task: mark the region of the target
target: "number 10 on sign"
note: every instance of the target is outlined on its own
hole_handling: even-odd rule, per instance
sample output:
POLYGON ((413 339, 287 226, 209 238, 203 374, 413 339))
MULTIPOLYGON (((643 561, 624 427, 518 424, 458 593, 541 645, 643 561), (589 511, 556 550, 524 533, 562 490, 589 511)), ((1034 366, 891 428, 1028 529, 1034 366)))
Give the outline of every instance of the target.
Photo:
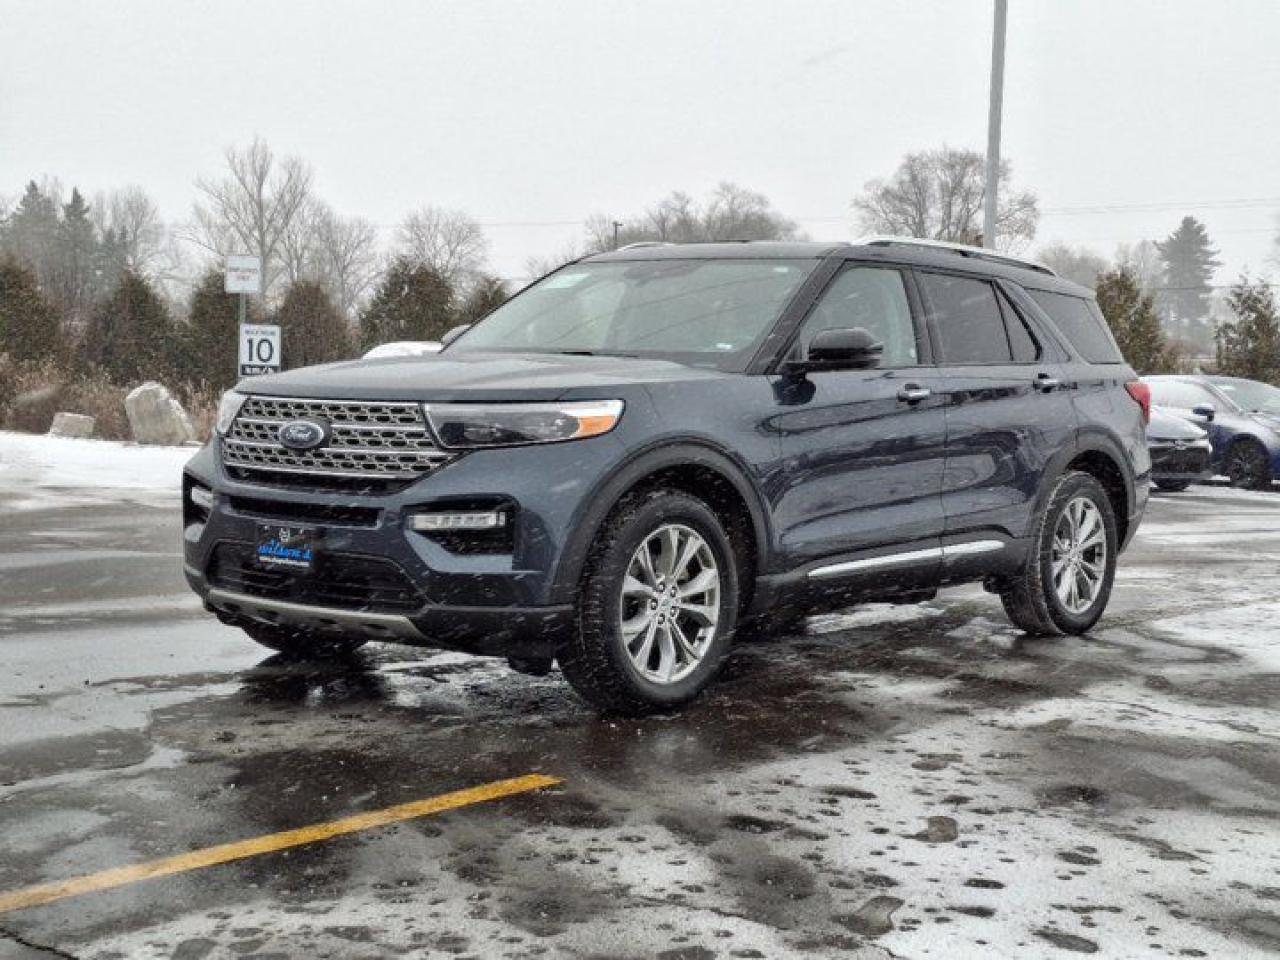
POLYGON ((281 366, 280 329, 279 325, 263 324, 241 324, 239 340, 239 376, 248 376, 278 372, 281 366))

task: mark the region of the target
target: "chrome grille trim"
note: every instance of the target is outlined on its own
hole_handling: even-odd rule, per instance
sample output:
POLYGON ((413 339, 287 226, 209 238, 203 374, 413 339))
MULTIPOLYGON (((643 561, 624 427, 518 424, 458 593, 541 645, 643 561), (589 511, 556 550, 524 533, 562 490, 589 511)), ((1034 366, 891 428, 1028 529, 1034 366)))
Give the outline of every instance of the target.
POLYGON ((238 470, 288 475, 383 480, 410 480, 422 477, 455 457, 437 446, 420 406, 410 402, 333 400, 271 397, 252 395, 246 399, 222 444, 223 465, 238 470), (295 419, 324 420, 330 427, 330 437, 324 446, 311 450, 292 450, 279 443, 276 433, 281 425, 295 419))

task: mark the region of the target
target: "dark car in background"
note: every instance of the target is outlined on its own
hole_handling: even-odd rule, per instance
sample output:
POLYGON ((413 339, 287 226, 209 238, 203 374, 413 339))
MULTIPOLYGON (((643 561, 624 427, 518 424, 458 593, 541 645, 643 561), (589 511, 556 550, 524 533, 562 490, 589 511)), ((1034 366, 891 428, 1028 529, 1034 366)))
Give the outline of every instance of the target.
POLYGON ((296 656, 341 654, 373 638, 505 656, 518 671, 545 673, 555 662, 582 696, 606 710, 639 711, 684 703, 710 682, 738 630, 795 612, 810 613, 870 598, 906 602, 931 598, 942 585, 978 581, 999 595, 1013 623, 1035 634, 1082 634, 1096 623, 1108 603, 1118 555, 1134 534, 1145 507, 1150 466, 1144 435, 1150 393, 1124 362, 1090 293, 1043 267, 973 248, 879 237, 860 244, 758 243, 647 245, 584 258, 534 283, 433 355, 337 363, 243 381, 224 398, 213 439, 186 468, 184 502, 185 575, 210 610, 266 646, 296 656))
POLYGON ((1210 465, 1212 454, 1212 447, 1205 430, 1183 418, 1153 405, 1150 420, 1146 429, 1147 442, 1152 464, 1152 481, 1159 489, 1170 492, 1179 492, 1187 489, 1192 483, 1208 479, 1211 475, 1210 465))
POLYGON ((1256 381, 1233 377, 1202 375, 1161 375, 1142 378, 1151 387, 1153 403, 1204 428, 1213 447, 1211 466, 1216 473, 1225 474, 1235 486, 1251 489, 1268 489, 1280 474, 1280 388, 1256 381))

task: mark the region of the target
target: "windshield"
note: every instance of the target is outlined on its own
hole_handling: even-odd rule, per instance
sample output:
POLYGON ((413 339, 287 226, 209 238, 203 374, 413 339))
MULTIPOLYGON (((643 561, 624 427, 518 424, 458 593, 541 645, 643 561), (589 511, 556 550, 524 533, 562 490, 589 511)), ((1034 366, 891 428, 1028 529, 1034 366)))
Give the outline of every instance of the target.
POLYGON ((1280 388, 1257 382, 1227 378, 1214 378, 1210 382, 1240 408, 1250 412, 1263 412, 1280 415, 1280 388))
POLYGON ((456 341, 448 350, 577 353, 657 357, 730 371, 742 371, 794 292, 816 266, 817 260, 732 260, 672 260, 584 263, 567 266, 522 292, 456 341))

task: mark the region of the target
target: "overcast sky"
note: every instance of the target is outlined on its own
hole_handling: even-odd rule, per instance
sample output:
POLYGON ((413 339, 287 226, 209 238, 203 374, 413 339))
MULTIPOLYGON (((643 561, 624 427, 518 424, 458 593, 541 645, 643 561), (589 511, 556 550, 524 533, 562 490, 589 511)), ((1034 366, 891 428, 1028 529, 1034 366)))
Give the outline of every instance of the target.
MULTIPOLYGON (((366 2, 303 0, 188 2, 0 0, 0 193, 15 196, 27 179, 49 173, 88 192, 135 182, 149 191, 172 222, 189 218, 195 176, 219 173, 223 149, 261 134, 278 153, 299 153, 314 165, 317 191, 338 210, 392 226, 413 206, 432 204, 465 209, 485 225, 498 272, 518 276, 528 255, 549 253, 581 235, 580 222, 594 211, 626 216, 677 188, 700 195, 724 179, 761 191, 817 240, 857 235, 849 204, 868 179, 889 173, 903 153, 944 143, 981 149, 985 144, 991 0, 864 2, 857 0, 577 0, 366 2)), ((1263 269, 1280 207, 1280 4, 1272 0, 1094 0, 1010 0, 1003 149, 1019 183, 1038 192, 1044 211, 1037 246, 1062 239, 1112 253, 1117 242, 1165 236, 1185 212, 1203 218, 1227 261, 1217 282, 1230 282, 1242 268, 1263 269)))

